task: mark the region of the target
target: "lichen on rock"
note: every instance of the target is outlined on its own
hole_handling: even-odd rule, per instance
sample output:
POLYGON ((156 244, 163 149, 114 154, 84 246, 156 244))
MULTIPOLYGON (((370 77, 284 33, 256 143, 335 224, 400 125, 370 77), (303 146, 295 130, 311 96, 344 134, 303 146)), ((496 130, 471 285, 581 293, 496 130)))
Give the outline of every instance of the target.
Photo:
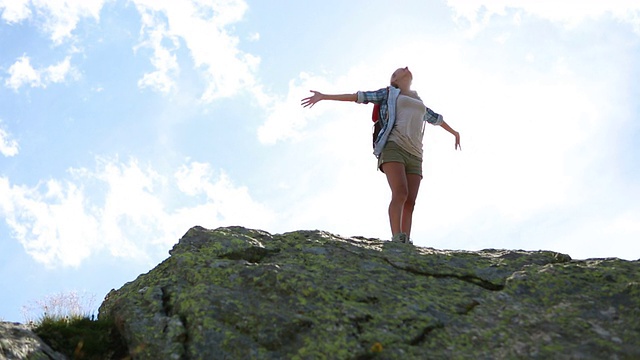
POLYGON ((23 324, 8 322, 0 322, 0 359, 22 359, 45 360, 67 360, 66 356, 54 350, 35 334, 29 326, 23 324))
POLYGON ((194 226, 170 251, 171 256, 152 270, 108 294, 99 311, 99 316, 114 318, 135 359, 321 359, 404 359, 443 358, 609 358, 613 353, 620 358, 640 357, 640 295, 638 263, 614 259, 575 261, 566 255, 548 251, 485 250, 476 252, 439 250, 358 237, 347 238, 320 231, 302 231, 273 235, 263 231, 234 227, 211 230, 194 226))

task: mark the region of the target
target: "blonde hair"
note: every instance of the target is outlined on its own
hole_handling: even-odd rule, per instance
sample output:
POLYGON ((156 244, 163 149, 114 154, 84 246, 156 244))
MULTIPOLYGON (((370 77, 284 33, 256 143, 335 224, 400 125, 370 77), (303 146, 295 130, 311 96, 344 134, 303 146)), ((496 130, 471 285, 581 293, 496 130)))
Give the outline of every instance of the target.
POLYGON ((390 85, 394 87, 399 88, 399 86, 396 81, 395 83, 393 80, 394 74, 399 70, 404 68, 399 68, 395 70, 394 71, 391 76, 390 79, 390 85))

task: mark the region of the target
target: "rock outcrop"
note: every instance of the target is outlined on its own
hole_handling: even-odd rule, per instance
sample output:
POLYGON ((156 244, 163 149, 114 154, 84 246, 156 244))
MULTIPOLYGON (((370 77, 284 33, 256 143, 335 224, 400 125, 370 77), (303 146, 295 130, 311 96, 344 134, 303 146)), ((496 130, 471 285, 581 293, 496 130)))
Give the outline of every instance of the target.
POLYGON ((109 293, 99 310, 99 317, 112 317, 126 340, 133 358, 150 359, 488 359, 534 358, 541 359, 640 359, 640 267, 638 262, 615 259, 572 260, 569 256, 549 251, 484 250, 476 252, 439 250, 358 237, 346 238, 319 231, 303 231, 274 235, 263 231, 234 227, 210 230, 194 226, 170 252, 171 256, 151 271, 109 293))
POLYGON ((68 359, 64 355, 53 350, 45 343, 27 326, 22 324, 9 322, 0 322, 0 359, 6 359, 10 360, 17 359, 46 360, 64 360, 68 359))

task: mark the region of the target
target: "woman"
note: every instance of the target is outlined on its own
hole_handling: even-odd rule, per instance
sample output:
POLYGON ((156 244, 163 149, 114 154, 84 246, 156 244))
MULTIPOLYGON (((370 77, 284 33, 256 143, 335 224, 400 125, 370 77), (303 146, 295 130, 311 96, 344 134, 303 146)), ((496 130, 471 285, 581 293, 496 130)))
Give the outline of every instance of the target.
POLYGON ((374 144, 374 153, 378 159, 378 168, 386 175, 392 194, 388 210, 393 242, 411 243, 410 237, 413 211, 422 176, 422 168, 424 121, 440 126, 455 136, 455 149, 461 149, 459 133, 450 127, 441 116, 425 106, 415 91, 411 90, 412 74, 406 66, 393 71, 390 81, 390 87, 372 91, 350 94, 330 95, 311 90, 312 96, 302 99, 301 103, 303 107, 312 107, 321 100, 352 101, 359 103, 375 103, 380 104, 379 117, 382 122, 382 128, 374 144))

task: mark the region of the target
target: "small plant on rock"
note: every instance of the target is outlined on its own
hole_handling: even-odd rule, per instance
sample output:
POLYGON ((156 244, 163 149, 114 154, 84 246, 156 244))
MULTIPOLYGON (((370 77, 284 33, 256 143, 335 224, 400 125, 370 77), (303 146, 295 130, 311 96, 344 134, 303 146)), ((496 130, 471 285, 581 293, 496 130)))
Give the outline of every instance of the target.
POLYGON ((32 326, 34 332, 53 349, 72 359, 100 360, 105 359, 128 359, 128 350, 126 344, 120 335, 113 321, 109 319, 96 319, 92 312, 95 297, 84 294, 80 295, 76 292, 53 294, 35 302, 31 305, 23 307, 23 313, 28 324, 32 326), (40 317, 34 321, 33 313, 37 308, 41 313, 40 317))
POLYGON ((122 359, 127 358, 128 350, 126 345, 115 326, 114 322, 108 319, 102 319, 94 320, 86 318, 62 319, 44 319, 33 331, 55 350, 64 354, 72 359, 102 360, 103 359, 122 359))

